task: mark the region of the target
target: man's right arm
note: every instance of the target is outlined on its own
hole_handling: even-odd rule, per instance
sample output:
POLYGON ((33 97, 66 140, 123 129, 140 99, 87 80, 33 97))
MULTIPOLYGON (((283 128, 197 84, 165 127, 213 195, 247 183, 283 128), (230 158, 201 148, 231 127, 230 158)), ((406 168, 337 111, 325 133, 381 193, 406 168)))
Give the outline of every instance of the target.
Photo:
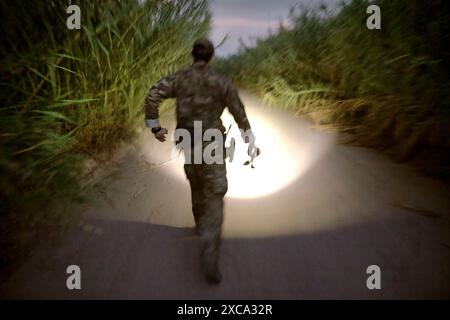
POLYGON ((246 135, 252 134, 251 131, 251 127, 248 119, 246 113, 245 108, 239 96, 238 92, 235 88, 230 81, 227 81, 225 85, 225 102, 229 110, 237 124, 242 134, 243 132, 243 138, 248 142, 244 137, 246 135))
POLYGON ((260 150, 255 144, 255 137, 251 129, 251 127, 245 111, 245 108, 239 96, 238 92, 229 80, 226 84, 225 101, 228 108, 230 112, 233 116, 241 132, 242 137, 245 143, 249 143, 248 150, 248 155, 253 159, 260 154, 260 150))

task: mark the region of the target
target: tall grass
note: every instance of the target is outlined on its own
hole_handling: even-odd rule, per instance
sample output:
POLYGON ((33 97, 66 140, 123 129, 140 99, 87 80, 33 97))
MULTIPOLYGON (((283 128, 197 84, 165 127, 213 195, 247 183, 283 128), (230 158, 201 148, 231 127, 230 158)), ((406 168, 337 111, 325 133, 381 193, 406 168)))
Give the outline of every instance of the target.
POLYGON ((449 65, 450 51, 450 14, 443 1, 389 0, 369 1, 381 7, 382 30, 369 30, 366 26, 368 0, 353 0, 342 4, 339 9, 333 11, 323 6, 319 9, 295 8, 291 11, 291 28, 281 28, 267 39, 259 40, 254 48, 243 47, 238 54, 218 61, 217 66, 242 86, 260 93, 269 104, 291 109, 319 123, 335 127, 345 134, 346 141, 380 148, 399 160, 413 161, 423 170, 446 178, 450 178, 450 98, 448 92, 450 85, 449 65))
POLYGON ((67 30, 66 25, 68 1, 1 1, 0 3, 0 32, 2 36, 0 51, 0 92, 1 96, 0 115, 0 203, 2 235, 14 233, 15 227, 57 223, 62 216, 49 213, 49 209, 55 201, 81 199, 86 183, 83 179, 85 160, 111 152, 120 142, 131 138, 142 124, 142 110, 143 100, 150 85, 162 76, 189 62, 192 43, 197 38, 205 35, 209 31, 210 17, 207 0, 149 1, 86 0, 74 1, 81 9, 82 30, 67 30))

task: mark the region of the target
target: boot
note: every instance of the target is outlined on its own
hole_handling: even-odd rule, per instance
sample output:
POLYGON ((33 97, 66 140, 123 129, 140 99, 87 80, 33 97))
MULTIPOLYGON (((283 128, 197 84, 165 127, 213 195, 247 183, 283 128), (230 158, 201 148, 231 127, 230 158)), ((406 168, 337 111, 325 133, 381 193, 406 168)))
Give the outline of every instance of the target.
POLYGON ((212 284, 218 284, 222 281, 222 276, 219 270, 218 261, 219 255, 218 250, 214 249, 211 245, 206 245, 202 251, 201 260, 201 265, 202 271, 207 281, 212 284))

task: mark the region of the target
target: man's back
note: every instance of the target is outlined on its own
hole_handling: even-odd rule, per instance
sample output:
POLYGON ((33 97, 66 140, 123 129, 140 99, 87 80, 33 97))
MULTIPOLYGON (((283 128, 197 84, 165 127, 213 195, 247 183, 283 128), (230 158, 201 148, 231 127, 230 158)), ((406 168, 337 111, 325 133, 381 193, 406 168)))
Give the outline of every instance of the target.
POLYGON ((177 75, 175 82, 177 105, 176 112, 178 127, 185 128, 192 128, 195 121, 201 121, 204 129, 213 128, 224 130, 220 117, 226 105, 226 93, 228 81, 213 70, 200 61, 191 66, 190 68, 180 71, 177 75))
POLYGON ((250 127, 243 104, 240 100, 237 92, 230 81, 209 67, 209 65, 203 61, 198 61, 188 68, 176 72, 160 80, 151 90, 145 101, 146 119, 158 119, 158 106, 161 101, 166 98, 176 98, 177 105, 176 110, 176 115, 178 128, 192 129, 194 126, 194 121, 201 121, 203 130, 214 128, 225 131, 220 117, 225 107, 228 107, 240 129, 247 131, 250 127))

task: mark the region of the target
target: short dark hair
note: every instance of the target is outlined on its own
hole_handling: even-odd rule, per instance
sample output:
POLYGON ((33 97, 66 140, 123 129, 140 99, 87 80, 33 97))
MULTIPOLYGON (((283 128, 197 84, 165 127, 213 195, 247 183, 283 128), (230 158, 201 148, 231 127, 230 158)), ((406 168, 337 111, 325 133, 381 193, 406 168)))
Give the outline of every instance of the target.
POLYGON ((212 58, 214 54, 214 48, 213 44, 209 40, 205 38, 201 38, 201 39, 196 40, 193 46, 192 55, 193 56, 195 61, 201 60, 204 61, 209 62, 212 58))

